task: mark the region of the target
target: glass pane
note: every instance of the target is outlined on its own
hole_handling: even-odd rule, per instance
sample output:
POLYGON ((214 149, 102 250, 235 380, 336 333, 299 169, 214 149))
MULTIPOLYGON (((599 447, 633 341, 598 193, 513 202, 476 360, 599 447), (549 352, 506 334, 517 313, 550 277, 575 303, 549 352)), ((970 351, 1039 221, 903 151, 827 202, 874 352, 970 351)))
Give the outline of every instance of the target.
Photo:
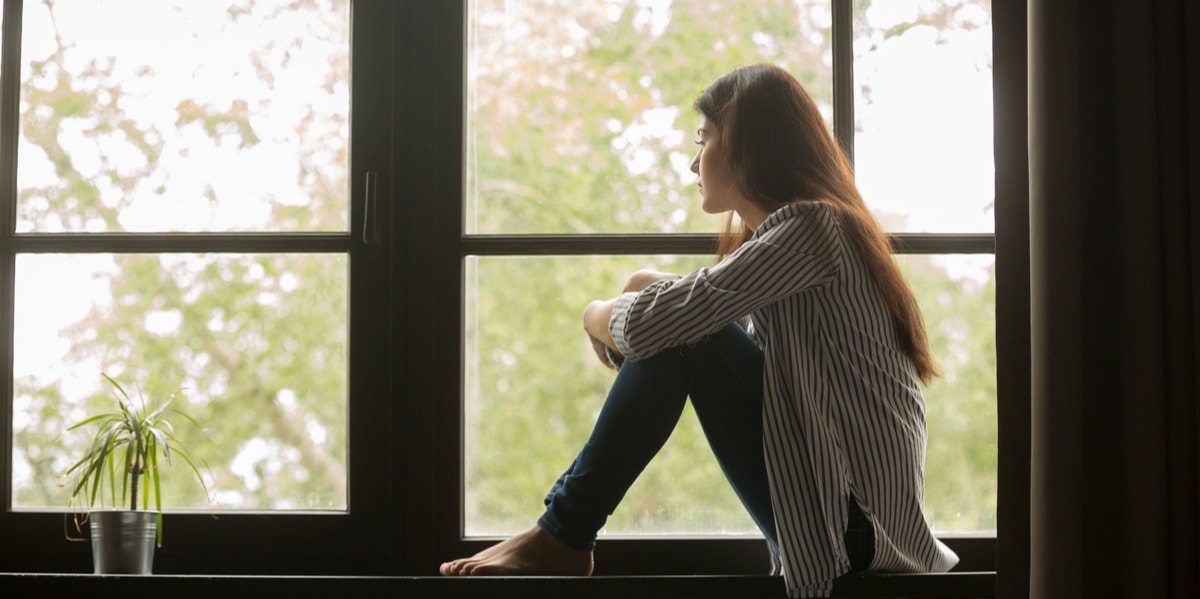
POLYGON ((928 431, 925 477, 925 503, 927 516, 936 532, 960 534, 995 534, 997 490, 997 401, 996 388, 994 255, 940 255, 936 256, 896 256, 920 303, 932 347, 944 375, 925 389, 928 431))
POLYGON ((465 232, 472 234, 661 232, 710 232, 720 225, 696 209, 695 177, 689 170, 699 118, 691 107, 696 96, 711 81, 741 64, 773 61, 785 67, 805 85, 832 122, 830 0, 730 0, 714 2, 655 0, 471 0, 468 4, 468 74, 465 232))
POLYGON ((854 72, 858 95, 855 105, 856 134, 854 144, 857 181, 862 194, 888 230, 903 232, 994 232, 994 177, 992 101, 991 13, 989 0, 875 0, 855 3, 854 72))
POLYGON ((164 507, 204 509, 341 510, 347 506, 347 342, 348 256, 319 254, 287 255, 178 254, 154 255, 38 255, 17 255, 16 268, 13 436, 13 506, 64 508, 70 497, 55 475, 64 473, 88 435, 80 431, 62 432, 97 407, 114 405, 102 386, 101 372, 110 374, 127 388, 137 388, 153 403, 183 386, 187 388, 173 404, 203 424, 202 432, 183 419, 172 422, 194 456, 209 465, 210 504, 184 464, 176 464, 162 475, 164 507))
POLYGON ((347 170, 349 89, 349 0, 298 2, 287 0, 50 0, 25 3, 23 18, 17 232, 344 231, 347 227, 347 170))
MULTIPOLYGON (((598 362, 580 325, 582 309, 590 299, 612 296, 626 276, 638 268, 652 267, 671 272, 686 272, 712 260, 703 258, 593 256, 589 257, 469 257, 466 267, 465 384, 465 529, 469 535, 511 534, 527 528, 541 513, 544 496, 586 441, 615 374, 598 362)), ((667 444, 634 485, 601 534, 634 533, 758 533, 755 527, 721 472, 690 407, 667 444)))

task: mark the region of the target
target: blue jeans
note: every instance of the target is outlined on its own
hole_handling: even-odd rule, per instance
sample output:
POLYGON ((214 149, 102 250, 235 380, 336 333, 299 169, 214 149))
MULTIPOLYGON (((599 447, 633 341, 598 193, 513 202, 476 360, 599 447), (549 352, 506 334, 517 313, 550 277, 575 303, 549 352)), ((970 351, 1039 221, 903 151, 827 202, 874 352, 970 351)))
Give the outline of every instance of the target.
POLYGON ((774 550, 777 546, 775 521, 769 491, 763 450, 763 353, 757 344, 739 325, 731 324, 693 345, 669 349, 639 362, 627 361, 620 367, 588 442, 545 497, 546 510, 537 524, 569 547, 589 551, 594 548, 596 536, 632 484, 671 434, 689 397, 712 451, 733 489, 774 550))

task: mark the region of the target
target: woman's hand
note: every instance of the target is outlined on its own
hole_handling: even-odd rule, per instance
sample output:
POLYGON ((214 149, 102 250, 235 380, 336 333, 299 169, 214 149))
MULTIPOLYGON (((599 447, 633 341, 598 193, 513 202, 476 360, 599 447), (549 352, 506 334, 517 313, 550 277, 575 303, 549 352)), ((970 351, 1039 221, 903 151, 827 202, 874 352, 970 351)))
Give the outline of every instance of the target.
POLYGON ((608 326, 616 300, 615 298, 608 300, 595 300, 589 303, 584 312, 584 329, 588 334, 594 351, 601 362, 610 367, 615 367, 608 355, 610 349, 613 357, 619 359, 620 355, 616 348, 610 332, 608 326))
MULTIPOLYGON (((616 300, 615 298, 608 300, 596 300, 589 303, 584 312, 584 327, 589 336, 593 350, 601 362, 611 368, 618 367, 624 358, 617 349, 608 327, 616 300)), ((626 281, 622 292, 639 292, 659 280, 678 280, 680 275, 645 269, 634 272, 626 281)))
POLYGON ((619 352, 604 345, 600 340, 593 336, 589 335, 589 339, 593 350, 599 361, 607 367, 613 369, 617 369, 623 363, 624 359, 619 352))
POLYGON ((598 340, 605 346, 615 349, 615 344, 609 331, 608 326, 616 300, 615 298, 608 300, 595 300, 589 303, 584 312, 584 328, 590 336, 598 340))

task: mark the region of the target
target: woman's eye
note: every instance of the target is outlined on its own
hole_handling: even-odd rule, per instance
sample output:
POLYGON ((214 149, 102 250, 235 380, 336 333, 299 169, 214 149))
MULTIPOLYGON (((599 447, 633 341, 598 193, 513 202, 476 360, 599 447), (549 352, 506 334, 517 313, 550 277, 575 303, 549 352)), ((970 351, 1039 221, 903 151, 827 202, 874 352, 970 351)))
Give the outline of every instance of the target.
POLYGON ((694 141, 694 145, 703 146, 704 144, 705 143, 701 140, 698 140, 694 141))

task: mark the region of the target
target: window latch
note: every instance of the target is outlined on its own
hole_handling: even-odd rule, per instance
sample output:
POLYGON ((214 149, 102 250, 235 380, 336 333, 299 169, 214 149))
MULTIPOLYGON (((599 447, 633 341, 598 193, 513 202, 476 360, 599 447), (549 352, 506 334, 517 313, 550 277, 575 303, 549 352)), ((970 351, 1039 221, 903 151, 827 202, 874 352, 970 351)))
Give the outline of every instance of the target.
POLYGON ((380 245, 380 225, 377 218, 377 171, 367 171, 366 173, 363 209, 364 213, 362 240, 365 246, 372 252, 378 252, 380 245))

